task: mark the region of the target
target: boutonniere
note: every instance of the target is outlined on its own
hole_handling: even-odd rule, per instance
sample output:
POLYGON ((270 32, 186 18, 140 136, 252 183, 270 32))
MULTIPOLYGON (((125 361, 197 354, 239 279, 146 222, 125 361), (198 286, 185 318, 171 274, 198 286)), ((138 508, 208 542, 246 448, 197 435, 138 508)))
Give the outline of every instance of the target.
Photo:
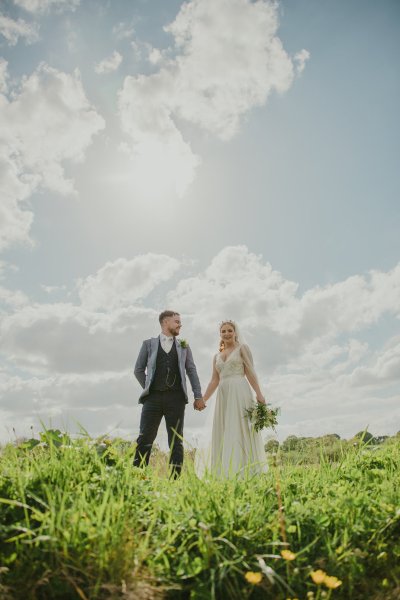
POLYGON ((184 339, 180 339, 178 340, 180 345, 182 349, 184 349, 188 347, 188 342, 184 339))

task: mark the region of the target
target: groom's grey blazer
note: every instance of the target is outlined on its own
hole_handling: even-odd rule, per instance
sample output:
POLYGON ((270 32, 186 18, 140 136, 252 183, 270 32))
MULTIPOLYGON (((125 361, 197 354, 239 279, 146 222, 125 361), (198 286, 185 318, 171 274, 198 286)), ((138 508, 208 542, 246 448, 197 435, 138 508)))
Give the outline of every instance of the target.
MULTIPOLYGON (((141 386, 144 388, 139 398, 139 403, 143 403, 146 397, 150 392, 150 387, 154 379, 156 366, 156 362, 159 345, 160 336, 144 340, 135 365, 134 373, 141 386)), ((202 397, 201 387, 199 379, 191 350, 189 346, 182 348, 179 341, 175 339, 182 385, 182 388, 185 395, 186 402, 188 402, 188 396, 186 382, 186 372, 189 378, 195 399, 202 397)))

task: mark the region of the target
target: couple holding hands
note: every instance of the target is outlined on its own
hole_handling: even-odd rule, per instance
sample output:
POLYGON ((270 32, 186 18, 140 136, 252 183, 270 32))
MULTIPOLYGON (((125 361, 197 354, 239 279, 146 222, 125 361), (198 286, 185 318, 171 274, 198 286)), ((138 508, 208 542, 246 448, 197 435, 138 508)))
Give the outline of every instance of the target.
POLYGON ((218 390, 210 426, 206 428, 205 441, 196 449, 195 462, 196 473, 201 477, 208 472, 225 478, 239 474, 266 472, 268 468, 261 433, 255 431, 244 412, 254 406, 252 387, 256 395, 257 403, 266 404, 256 375, 250 350, 241 338, 238 325, 230 320, 222 322, 219 329, 220 339, 219 352, 214 356, 211 379, 203 397, 199 379, 191 350, 186 341, 177 339, 182 325, 179 313, 165 309, 159 316, 161 331, 159 336, 144 341, 135 365, 134 373, 143 389, 138 402, 143 404, 134 463, 138 467, 148 464, 153 443, 156 437, 161 420, 165 416, 169 444, 171 473, 174 478, 180 475, 183 462, 183 432, 185 408, 188 401, 186 374, 189 378, 194 396, 194 409, 200 411, 204 410, 210 397, 218 390))

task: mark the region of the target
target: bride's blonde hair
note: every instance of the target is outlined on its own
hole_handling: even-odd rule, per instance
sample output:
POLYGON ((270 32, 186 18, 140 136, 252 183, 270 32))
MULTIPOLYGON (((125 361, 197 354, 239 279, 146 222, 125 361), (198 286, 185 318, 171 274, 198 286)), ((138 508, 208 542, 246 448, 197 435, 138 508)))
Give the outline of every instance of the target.
MULTIPOLYGON (((219 328, 221 332, 223 325, 228 324, 232 326, 235 332, 235 337, 237 341, 237 331, 235 322, 231 320, 225 320, 227 321, 222 321, 219 328)), ((220 338, 219 351, 220 352, 221 352, 225 349, 225 345, 223 340, 221 339, 220 338)))

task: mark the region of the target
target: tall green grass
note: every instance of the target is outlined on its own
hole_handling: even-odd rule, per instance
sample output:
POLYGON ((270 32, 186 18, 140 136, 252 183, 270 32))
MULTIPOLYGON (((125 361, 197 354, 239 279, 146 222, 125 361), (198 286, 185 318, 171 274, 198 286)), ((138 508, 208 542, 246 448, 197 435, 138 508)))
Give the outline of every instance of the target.
POLYGON ((0 453, 0 597, 10 600, 34 599, 173 598, 207 599, 316 598, 379 599, 400 597, 400 443, 395 438, 374 451, 361 445, 345 451, 336 463, 325 461, 321 449, 320 464, 284 464, 273 459, 267 475, 231 480, 197 479, 193 471, 192 454, 186 455, 184 472, 179 480, 169 480, 164 454, 158 453, 147 470, 132 468, 133 446, 116 441, 100 445, 88 438, 72 441, 66 437, 59 441, 48 436, 46 445, 7 445, 0 453), (319 569, 343 582, 335 590, 314 582, 311 575, 319 569), (292 550, 291 560, 285 560, 280 553, 285 549, 292 550))

